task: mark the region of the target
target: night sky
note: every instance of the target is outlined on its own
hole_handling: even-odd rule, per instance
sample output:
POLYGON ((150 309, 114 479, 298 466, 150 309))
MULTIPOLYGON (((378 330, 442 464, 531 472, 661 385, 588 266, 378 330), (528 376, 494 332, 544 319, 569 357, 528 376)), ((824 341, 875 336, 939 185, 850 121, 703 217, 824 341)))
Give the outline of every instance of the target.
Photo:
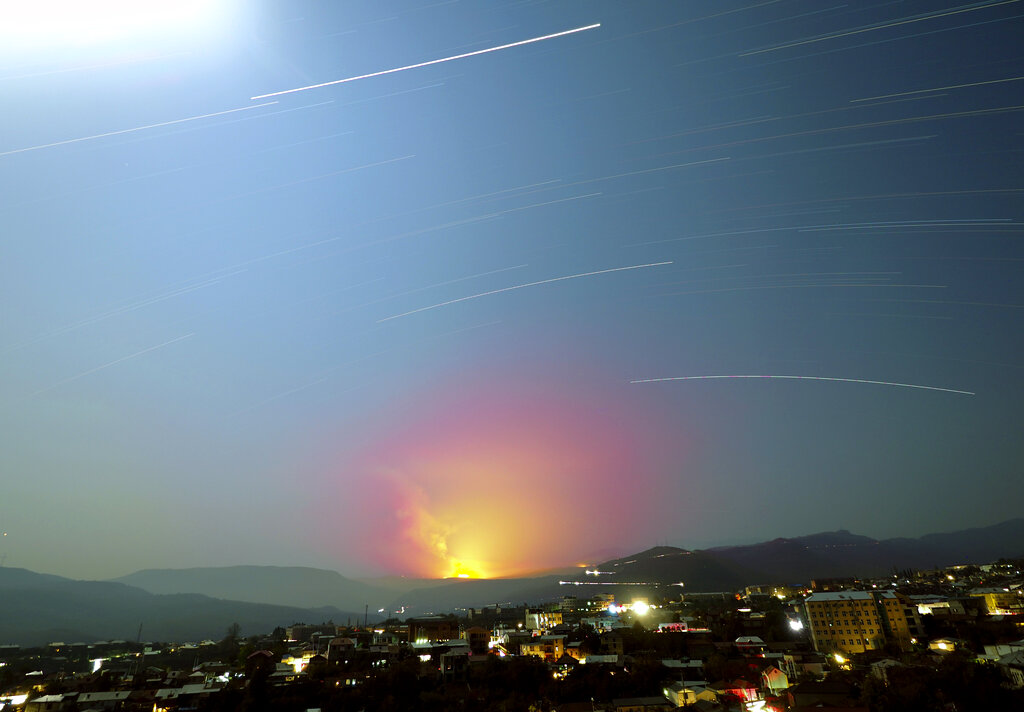
POLYGON ((661 544, 698 548, 845 528, 882 539, 985 525, 1020 515, 1024 479, 1024 2, 828 2, 823 0, 284 1, 151 3, 165 14, 154 26, 117 9, 109 19, 65 12, 6 20, 0 32, 0 526, 6 565, 76 577, 112 577, 142 568, 249 564, 312 565, 351 575, 500 576, 588 562, 661 544))

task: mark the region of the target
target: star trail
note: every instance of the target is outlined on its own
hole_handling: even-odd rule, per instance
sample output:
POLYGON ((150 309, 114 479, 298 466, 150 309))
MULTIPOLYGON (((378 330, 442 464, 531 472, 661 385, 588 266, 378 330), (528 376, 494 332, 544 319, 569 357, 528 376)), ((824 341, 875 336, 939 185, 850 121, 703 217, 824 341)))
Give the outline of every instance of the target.
POLYGON ((1019 0, 820 3, 809 0, 597 0, 462 2, 230 3, 213 1, 183 23, 70 12, 61 22, 33 14, 31 30, 0 43, 0 176, 0 418, 6 437, 0 460, 0 510, 8 565, 79 577, 117 576, 140 568, 249 563, 320 566, 352 575, 512 575, 666 542, 691 549, 844 528, 879 538, 981 526, 1020 514, 1024 384, 1024 17, 1019 0), (841 501, 821 502, 842 482, 858 482, 841 501))

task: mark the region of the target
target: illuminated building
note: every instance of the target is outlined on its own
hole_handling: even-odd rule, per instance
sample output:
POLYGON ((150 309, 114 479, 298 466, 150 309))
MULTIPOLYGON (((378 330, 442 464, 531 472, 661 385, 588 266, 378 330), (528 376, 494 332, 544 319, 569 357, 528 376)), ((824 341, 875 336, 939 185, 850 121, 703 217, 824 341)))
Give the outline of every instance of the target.
POLYGON ((441 616, 425 616, 416 618, 410 618, 407 622, 409 629, 409 642, 445 641, 457 638, 458 631, 457 622, 454 618, 449 618, 441 616))
POLYGON ((982 588, 972 590, 969 596, 983 599, 986 608, 989 615, 1007 615, 1024 614, 1024 599, 1019 590, 1010 590, 1002 588, 982 588))
POLYGON ((751 702, 760 699, 760 695, 757 687, 743 679, 738 678, 734 680, 724 680, 708 685, 707 689, 715 693, 718 699, 719 704, 723 703, 727 704, 734 700, 744 703, 751 702))
POLYGON ((920 635, 920 623, 916 607, 892 591, 839 591, 812 594, 804 602, 805 616, 810 628, 812 641, 817 651, 827 653, 841 652, 851 654, 880 649, 888 643, 893 643, 901 650, 911 650, 913 637, 920 635))
POLYGON ((574 642, 572 643, 568 643, 565 648, 565 654, 578 661, 582 660, 586 657, 586 653, 583 651, 581 642, 574 642))
POLYGON ((787 600, 802 595, 804 587, 796 585, 751 585, 744 588, 744 598, 761 597, 765 598, 769 597, 776 598, 780 600, 787 600))
POLYGON ((712 691, 708 690, 704 681, 681 681, 672 684, 662 690, 664 695, 670 703, 677 707, 688 705, 694 705, 698 702, 703 701, 713 704, 717 702, 717 695, 712 691))
POLYGON ((941 653, 946 653, 961 649, 968 647, 967 641, 957 638, 943 637, 931 641, 928 646, 930 651, 941 653))
POLYGON ((539 609, 527 609, 525 616, 525 628, 529 630, 537 630, 546 631, 563 623, 563 615, 561 611, 546 611, 539 609))
POLYGON ((520 649, 521 655, 530 655, 543 658, 546 661, 554 662, 563 656, 565 646, 565 636, 555 635, 541 636, 532 638, 528 641, 521 644, 520 649))
POLYGON ((763 688, 773 695, 779 695, 783 691, 789 687, 789 680, 785 673, 775 666, 770 666, 762 671, 761 675, 763 688))

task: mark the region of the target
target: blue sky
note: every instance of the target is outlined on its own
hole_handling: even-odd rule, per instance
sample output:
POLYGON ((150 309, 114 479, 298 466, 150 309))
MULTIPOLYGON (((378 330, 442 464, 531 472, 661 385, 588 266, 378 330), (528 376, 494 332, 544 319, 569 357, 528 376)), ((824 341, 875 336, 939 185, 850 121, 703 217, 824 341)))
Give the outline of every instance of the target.
POLYGON ((1 523, 8 565, 80 577, 115 576, 145 567, 251 563, 320 565, 354 575, 384 573, 443 575, 461 566, 491 576, 665 544, 696 548, 844 528, 882 538, 990 524, 1017 515, 1021 494, 1022 313, 1022 9, 1017 2, 578 2, 311 2, 223 4, 220 16, 102 38, 45 32, 0 51, 0 176, 0 331, 1 523), (252 97, 507 45, 598 23, 600 27, 444 63, 257 100, 252 97), (518 522, 546 523, 557 534, 513 546, 518 522), (629 381, 707 375, 788 375, 814 378, 629 381), (964 391, 970 394, 863 383, 854 379, 964 391))

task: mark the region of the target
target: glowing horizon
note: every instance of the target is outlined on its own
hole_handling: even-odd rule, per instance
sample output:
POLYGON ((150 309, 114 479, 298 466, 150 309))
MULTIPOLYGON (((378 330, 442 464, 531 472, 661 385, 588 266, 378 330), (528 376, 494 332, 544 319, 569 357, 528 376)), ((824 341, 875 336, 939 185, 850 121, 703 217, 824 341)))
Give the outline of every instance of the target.
POLYGON ((444 390, 422 398, 403 421, 372 428, 366 447, 334 467, 357 480, 374 501, 339 524, 341 540, 361 539, 365 558, 393 574, 435 578, 502 578, 527 574, 579 560, 580 543, 573 533, 584 537, 591 549, 615 545, 621 537, 607 528, 597 531, 590 525, 623 506, 642 518, 640 505, 649 494, 643 479, 627 476, 649 466, 651 449, 644 444, 650 433, 638 430, 628 412, 601 414, 570 388, 550 389, 478 386, 461 388, 455 397, 444 390))

